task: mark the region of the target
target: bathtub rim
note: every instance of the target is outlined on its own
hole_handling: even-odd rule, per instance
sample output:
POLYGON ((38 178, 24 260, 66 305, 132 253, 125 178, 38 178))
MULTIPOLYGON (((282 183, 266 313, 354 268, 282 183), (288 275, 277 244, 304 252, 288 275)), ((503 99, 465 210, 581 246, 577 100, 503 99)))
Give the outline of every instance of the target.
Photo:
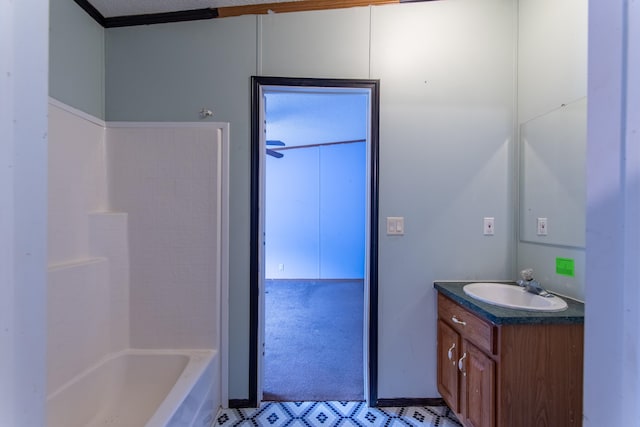
POLYGON ((146 422, 145 426, 165 426, 171 419, 197 382, 200 377, 217 356, 218 351, 214 349, 125 349, 116 352, 110 353, 100 359, 95 363, 72 378, 57 389, 47 395, 46 400, 47 404, 58 395, 65 392, 69 388, 103 365, 116 358, 129 355, 150 356, 166 355, 173 356, 184 356, 188 357, 187 363, 170 390, 155 410, 150 419, 146 422), (184 373, 189 373, 188 377, 184 373))
POLYGON ((145 427, 166 426, 181 405, 188 396, 193 388, 215 358, 217 354, 217 350, 187 350, 183 351, 171 350, 158 350, 148 353, 153 355, 162 354, 168 354, 189 355, 189 361, 183 370, 175 383, 146 424, 145 427), (189 373, 188 377, 185 373, 189 373))

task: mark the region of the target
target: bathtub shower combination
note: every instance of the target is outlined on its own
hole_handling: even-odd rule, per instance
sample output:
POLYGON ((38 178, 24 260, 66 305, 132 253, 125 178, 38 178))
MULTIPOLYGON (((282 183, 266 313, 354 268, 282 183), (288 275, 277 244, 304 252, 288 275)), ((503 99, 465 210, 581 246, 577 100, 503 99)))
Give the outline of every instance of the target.
POLYGON ((47 309, 47 427, 210 427, 219 408, 226 405, 226 362, 218 349, 226 347, 226 308, 228 272, 228 123, 105 123, 51 99, 49 107, 49 255, 47 309))

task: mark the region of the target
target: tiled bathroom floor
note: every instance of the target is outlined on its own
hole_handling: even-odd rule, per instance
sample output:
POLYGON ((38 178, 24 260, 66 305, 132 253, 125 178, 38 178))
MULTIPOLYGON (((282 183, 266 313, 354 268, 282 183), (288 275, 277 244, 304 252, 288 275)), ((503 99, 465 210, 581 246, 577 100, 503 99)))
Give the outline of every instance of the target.
POLYGON ((331 427, 346 426, 369 427, 457 427, 462 426, 446 406, 429 407, 369 408, 365 402, 352 401, 348 402, 326 401, 324 402, 264 402, 259 409, 225 409, 218 413, 213 427, 331 427))

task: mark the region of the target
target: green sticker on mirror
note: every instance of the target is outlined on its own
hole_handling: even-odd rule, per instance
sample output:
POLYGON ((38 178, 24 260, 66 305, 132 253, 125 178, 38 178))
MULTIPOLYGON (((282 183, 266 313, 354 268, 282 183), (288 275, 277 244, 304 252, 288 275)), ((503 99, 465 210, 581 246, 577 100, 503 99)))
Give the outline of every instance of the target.
POLYGON ((568 258, 564 258, 556 257, 556 273, 560 275, 571 276, 569 277, 574 277, 574 271, 575 273, 574 264, 574 259, 568 258))

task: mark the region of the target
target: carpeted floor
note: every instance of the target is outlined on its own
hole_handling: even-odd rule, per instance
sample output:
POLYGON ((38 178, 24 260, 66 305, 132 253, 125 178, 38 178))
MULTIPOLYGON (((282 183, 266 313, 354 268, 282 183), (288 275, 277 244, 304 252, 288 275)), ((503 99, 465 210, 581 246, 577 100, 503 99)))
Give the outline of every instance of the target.
POLYGON ((265 372, 263 392, 265 401, 356 401, 364 399, 363 386, 363 280, 320 281, 267 280, 265 300, 265 372))

